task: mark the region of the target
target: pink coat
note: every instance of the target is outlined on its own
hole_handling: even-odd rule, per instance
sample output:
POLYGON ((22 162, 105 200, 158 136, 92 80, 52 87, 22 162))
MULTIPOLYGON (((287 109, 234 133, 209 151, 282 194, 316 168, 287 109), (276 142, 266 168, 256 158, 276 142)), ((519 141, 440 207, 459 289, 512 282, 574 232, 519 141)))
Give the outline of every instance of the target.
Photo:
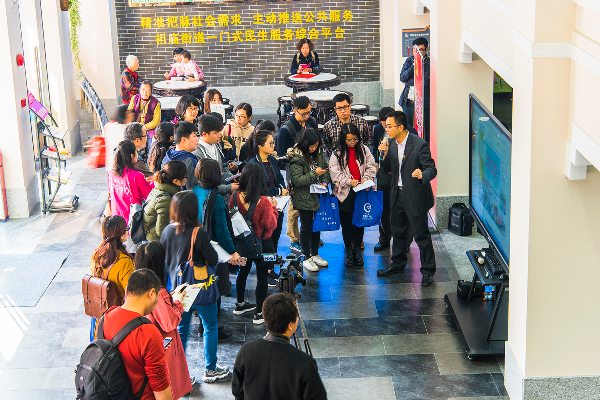
POLYGON ((178 301, 172 302, 168 292, 163 287, 159 294, 159 299, 156 307, 151 314, 146 316, 159 330, 163 337, 170 337, 173 339, 169 347, 166 349, 165 354, 170 377, 173 399, 178 399, 192 391, 192 387, 185 353, 177 328, 181 320, 181 316, 184 311, 183 305, 178 301))
MULTIPOLYGON (((340 166, 336 152, 333 152, 329 162, 329 171, 332 183, 333 183, 333 192, 340 202, 343 202, 347 197, 351 188, 351 184, 352 176, 347 165, 342 168, 340 166)), ((361 179, 364 180, 374 180, 376 176, 376 164, 373 156, 370 151, 366 146, 362 145, 362 149, 365 156, 365 161, 362 165, 357 161, 359 167, 361 179)))
POLYGON ((108 177, 109 195, 110 199, 111 215, 119 215, 129 222, 130 205, 137 203, 141 204, 153 188, 153 184, 146 182, 144 175, 140 172, 126 168, 122 177, 117 176, 113 169, 109 172, 108 177))

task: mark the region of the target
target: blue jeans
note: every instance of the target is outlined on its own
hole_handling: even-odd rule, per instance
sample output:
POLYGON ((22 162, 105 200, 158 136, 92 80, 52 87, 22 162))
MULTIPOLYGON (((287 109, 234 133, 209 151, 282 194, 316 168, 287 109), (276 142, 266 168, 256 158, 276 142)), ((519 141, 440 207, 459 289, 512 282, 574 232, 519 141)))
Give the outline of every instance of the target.
POLYGON ((189 312, 184 312, 180 323, 178 327, 178 331, 180 335, 184 350, 185 352, 188 337, 191 317, 194 310, 197 311, 203 325, 204 330, 203 343, 204 341, 205 368, 208 370, 212 370, 216 369, 217 357, 218 331, 218 310, 217 303, 206 306, 192 306, 189 312))

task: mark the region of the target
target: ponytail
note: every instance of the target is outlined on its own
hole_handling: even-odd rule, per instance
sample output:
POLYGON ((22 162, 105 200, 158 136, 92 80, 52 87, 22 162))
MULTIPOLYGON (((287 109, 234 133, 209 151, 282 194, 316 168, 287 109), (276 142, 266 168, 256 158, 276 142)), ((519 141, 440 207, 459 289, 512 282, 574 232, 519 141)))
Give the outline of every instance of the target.
POLYGON ((117 176, 121 177, 124 175, 125 169, 133 169, 133 164, 132 157, 136 152, 136 148, 133 142, 128 140, 125 140, 120 142, 114 157, 114 165, 113 170, 117 176))
POLYGON ((165 167, 161 170, 157 171, 154 175, 154 181, 158 183, 175 185, 173 182, 175 180, 182 180, 187 177, 187 168, 184 162, 175 160, 166 163, 165 167))

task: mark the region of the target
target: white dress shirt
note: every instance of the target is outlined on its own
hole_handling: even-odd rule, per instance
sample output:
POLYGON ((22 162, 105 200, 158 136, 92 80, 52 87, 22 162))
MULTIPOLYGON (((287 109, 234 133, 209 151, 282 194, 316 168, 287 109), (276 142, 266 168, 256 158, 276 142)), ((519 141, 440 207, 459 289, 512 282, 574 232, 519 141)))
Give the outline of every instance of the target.
POLYGON ((401 173, 401 169, 404 157, 405 148, 407 140, 409 134, 408 131, 402 143, 398 143, 397 148, 398 148, 399 172, 398 186, 401 187, 403 186, 401 173))

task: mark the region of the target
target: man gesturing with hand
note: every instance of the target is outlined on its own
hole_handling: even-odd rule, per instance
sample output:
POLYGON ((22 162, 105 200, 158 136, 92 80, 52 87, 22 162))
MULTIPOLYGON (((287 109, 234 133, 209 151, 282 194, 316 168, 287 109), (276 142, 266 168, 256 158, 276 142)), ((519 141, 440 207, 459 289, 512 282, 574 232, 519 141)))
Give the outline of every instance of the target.
POLYGON ((423 276, 422 281, 422 286, 430 286, 433 282, 433 276, 436 270, 435 257, 431 236, 428 226, 428 219, 427 212, 434 206, 434 198, 430 182, 436 177, 437 173, 428 143, 419 137, 408 132, 406 128, 408 123, 405 113, 399 111, 395 111, 387 115, 386 122, 386 129, 391 143, 382 143, 379 147, 379 151, 384 153, 380 168, 385 172, 391 172, 390 205, 391 209, 393 245, 392 250, 391 264, 386 268, 378 271, 378 276, 385 276, 404 271, 407 263, 407 233, 409 225, 420 250, 421 272, 423 276))

